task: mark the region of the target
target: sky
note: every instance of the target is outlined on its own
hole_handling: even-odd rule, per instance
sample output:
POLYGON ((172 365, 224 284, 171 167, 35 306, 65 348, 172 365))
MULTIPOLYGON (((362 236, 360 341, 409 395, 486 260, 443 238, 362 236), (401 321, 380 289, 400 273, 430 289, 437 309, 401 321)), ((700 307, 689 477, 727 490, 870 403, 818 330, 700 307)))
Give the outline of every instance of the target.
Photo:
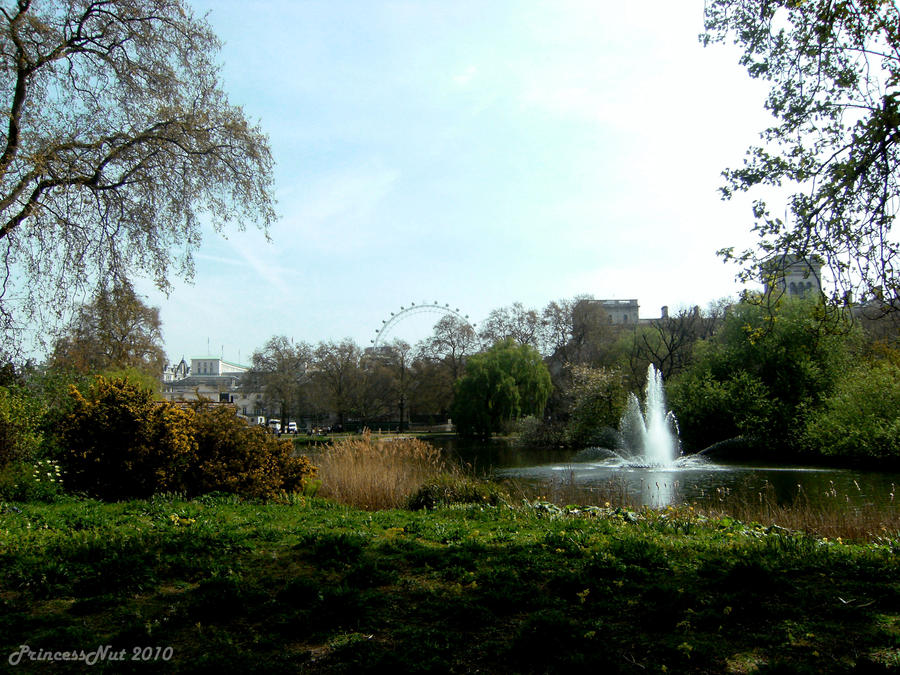
MULTIPOLYGON (((178 282, 167 297, 146 285, 147 302, 160 308, 167 354, 173 361, 210 354, 243 364, 275 334, 312 343, 350 338, 367 347, 384 320, 412 302, 449 304, 478 324, 491 310, 518 302, 538 310, 554 300, 589 294, 598 298, 639 299, 642 318, 659 317, 661 307, 701 306, 739 292, 735 269, 715 255, 719 248, 752 244, 750 199, 720 200, 721 170, 738 165, 769 119, 763 108, 766 88, 746 75, 732 46, 700 46, 704 0, 647 0, 639 3, 515 0, 323 0, 194 0, 191 4, 223 40, 221 82, 230 99, 267 133, 276 162, 275 189, 279 219, 266 237, 257 228, 216 234, 210 226, 197 253, 193 283, 178 282)), ((397 324, 391 335, 413 342, 425 336, 439 315, 423 314, 397 324)))

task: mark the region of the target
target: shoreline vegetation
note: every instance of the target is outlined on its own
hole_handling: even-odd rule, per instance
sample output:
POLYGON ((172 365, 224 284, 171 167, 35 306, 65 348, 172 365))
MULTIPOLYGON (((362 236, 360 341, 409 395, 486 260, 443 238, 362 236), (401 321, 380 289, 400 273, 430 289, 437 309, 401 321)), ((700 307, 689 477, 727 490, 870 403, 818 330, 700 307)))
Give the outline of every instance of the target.
MULTIPOLYGON (((132 659, 134 648, 154 647, 158 667, 170 672, 278 673, 437 672, 626 672, 717 673, 894 672, 900 665, 900 529, 895 515, 871 513, 864 519, 848 520, 846 515, 764 503, 774 523, 724 497, 718 511, 688 504, 661 509, 637 508, 618 499, 613 484, 596 505, 566 505, 566 493, 525 496, 514 486, 481 481, 443 459, 421 440, 364 435, 328 446, 329 462, 311 453, 319 473, 304 491, 260 501, 217 492, 188 500, 177 494, 159 494, 148 499, 107 502, 61 495, 54 502, 0 502, 0 646, 6 659, 26 644, 34 653, 109 648, 132 659)), ((147 662, 99 660, 91 668, 101 673, 146 672, 147 662)), ((83 662, 54 662, 54 672, 83 672, 83 662)), ((22 657, 22 672, 40 672, 48 664, 22 657)))

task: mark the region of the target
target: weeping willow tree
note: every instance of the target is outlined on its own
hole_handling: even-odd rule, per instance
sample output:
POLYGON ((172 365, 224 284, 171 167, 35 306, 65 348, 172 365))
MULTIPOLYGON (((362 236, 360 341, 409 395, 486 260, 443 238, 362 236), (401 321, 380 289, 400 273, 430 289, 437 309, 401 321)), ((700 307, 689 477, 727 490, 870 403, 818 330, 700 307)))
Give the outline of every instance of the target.
POLYGON ((761 198, 753 203, 754 229, 759 238, 758 247, 740 252, 727 248, 720 253, 743 263, 746 280, 772 261, 821 256, 834 283, 831 300, 865 296, 880 298, 885 308, 900 308, 900 278, 897 273, 900 244, 893 226, 900 200, 898 173, 900 137, 900 10, 894 0, 706 0, 704 44, 733 41, 743 53, 740 60, 750 76, 772 84, 765 105, 776 121, 761 133, 761 143, 749 149, 742 166, 725 171, 724 198, 765 186, 787 186, 789 193, 784 219, 761 198))
POLYGON ((195 17, 182 0, 20 0, 0 4, 0 289, 0 320, 7 348, 16 342, 17 330, 60 319, 101 279, 152 278, 161 289, 169 288, 172 275, 189 278, 193 272, 192 254, 201 240, 201 223, 207 218, 216 229, 252 223, 265 229, 275 220, 271 187, 273 163, 266 136, 225 96, 218 79, 219 41, 205 20, 195 17))

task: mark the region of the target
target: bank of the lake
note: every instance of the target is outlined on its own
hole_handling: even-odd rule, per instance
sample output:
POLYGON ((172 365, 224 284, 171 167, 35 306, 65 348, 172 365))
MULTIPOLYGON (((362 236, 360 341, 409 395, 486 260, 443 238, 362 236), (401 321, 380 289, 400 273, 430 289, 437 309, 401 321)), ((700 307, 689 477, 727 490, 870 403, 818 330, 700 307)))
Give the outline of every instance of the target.
MULTIPOLYGON (((363 512, 315 499, 265 505, 224 498, 186 501, 159 499, 119 503, 72 501, 53 505, 3 504, 0 515, 0 641, 4 659, 20 655, 15 672, 47 672, 49 663, 29 660, 21 645, 39 654, 90 651, 106 645, 132 659, 136 648, 161 647, 156 662, 98 660, 94 672, 322 672, 680 672, 886 672, 900 666, 900 585, 897 532, 864 546, 722 520, 704 521, 688 508, 638 512, 604 509, 567 513, 549 506, 524 508, 466 506, 428 511, 363 512)), ((53 672, 83 672, 84 662, 58 661, 53 672)))

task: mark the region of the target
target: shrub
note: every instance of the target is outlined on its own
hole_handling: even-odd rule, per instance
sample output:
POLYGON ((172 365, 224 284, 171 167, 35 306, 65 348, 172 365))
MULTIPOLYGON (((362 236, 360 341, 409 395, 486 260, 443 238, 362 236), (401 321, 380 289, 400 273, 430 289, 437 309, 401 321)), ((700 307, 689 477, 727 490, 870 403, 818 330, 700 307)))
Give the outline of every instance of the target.
POLYGON ((859 366, 847 373, 838 383, 834 392, 810 418, 805 429, 805 442, 810 449, 823 454, 863 458, 900 458, 900 366, 889 361, 878 361, 859 366))
POLYGON ((37 457, 42 437, 40 426, 41 417, 40 406, 36 400, 24 387, 14 384, 8 387, 0 387, 0 469, 14 463, 31 460, 37 457))
POLYGON ((108 379, 98 375, 85 394, 71 386, 72 408, 60 421, 59 435, 64 451, 60 458, 67 475, 67 487, 107 499, 134 497, 148 497, 157 492, 185 490, 185 473, 196 460, 197 447, 191 432, 192 413, 168 403, 155 401, 151 392, 126 379, 108 379))
POLYGON ((290 441, 280 441, 261 428, 249 426, 231 407, 201 402, 189 408, 154 400, 152 392, 128 379, 109 379, 99 376, 84 395, 72 387, 73 409, 60 420, 60 436, 64 450, 61 458, 67 473, 67 487, 107 499, 146 497, 163 492, 176 492, 191 496, 217 491, 264 499, 303 490, 304 483, 316 474, 307 457, 294 457, 290 441))
POLYGON ((497 484, 468 477, 444 473, 437 476, 432 480, 420 486, 409 498, 407 502, 408 508, 415 510, 458 504, 479 504, 495 506, 509 502, 509 494, 497 484))
POLYGON ((63 485, 63 477, 61 469, 57 462, 45 459, 26 462, 13 462, 0 470, 0 499, 24 502, 32 502, 36 501, 53 502, 61 498, 64 494, 63 485))
POLYGON ((513 431, 518 435, 518 442, 524 445, 542 447, 561 445, 564 441, 564 435, 565 429, 563 424, 552 420, 541 420, 534 416, 527 416, 517 420, 513 431))
POLYGON ((315 477, 316 471, 306 456, 293 456, 293 444, 287 440, 279 440, 261 427, 248 425, 244 419, 238 417, 234 408, 201 401, 193 406, 192 426, 197 447, 197 464, 191 474, 187 489, 188 494, 200 494, 217 491, 230 492, 253 498, 269 499, 283 492, 292 493, 302 491, 306 482, 315 477))

